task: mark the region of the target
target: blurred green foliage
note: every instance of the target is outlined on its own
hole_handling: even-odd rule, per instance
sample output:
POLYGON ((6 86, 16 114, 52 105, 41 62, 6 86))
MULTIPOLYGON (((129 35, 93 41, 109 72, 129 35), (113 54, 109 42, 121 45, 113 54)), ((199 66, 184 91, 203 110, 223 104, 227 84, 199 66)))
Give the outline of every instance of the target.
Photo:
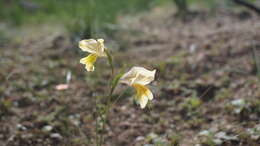
POLYGON ((66 20, 67 21, 72 19, 84 17, 91 15, 95 16, 96 18, 105 22, 114 20, 116 15, 121 12, 125 12, 134 11, 142 9, 149 7, 151 2, 156 1, 156 0, 100 0, 30 0, 32 1, 26 0, 0 0, 0 12, 1 19, 7 19, 17 24, 32 22, 41 22, 44 20, 58 19, 62 21, 66 20))
POLYGON ((122 15, 124 13, 132 13, 147 9, 151 7, 152 5, 160 3, 160 0, 0 0, 0 22, 3 21, 19 26, 25 24, 35 24, 45 22, 63 23, 67 27, 69 31, 74 33, 83 37, 90 37, 97 30, 106 28, 106 25, 115 22, 118 15, 122 15))
MULTIPOLYGON (((104 32, 109 31, 109 25, 115 23, 118 16, 127 13, 135 13, 144 10, 146 10, 156 5, 164 3, 171 3, 175 0, 0 0, 0 22, 7 22, 16 26, 20 26, 24 24, 39 24, 45 22, 52 24, 53 23, 57 23, 65 25, 65 26, 69 32, 74 37, 87 38, 93 36, 95 37, 95 34, 100 34, 100 32, 104 32)), ((187 1, 187 8, 192 4, 202 5, 206 6, 210 8, 215 8, 220 1, 225 2, 230 2, 230 0, 176 0, 179 1, 187 1)))

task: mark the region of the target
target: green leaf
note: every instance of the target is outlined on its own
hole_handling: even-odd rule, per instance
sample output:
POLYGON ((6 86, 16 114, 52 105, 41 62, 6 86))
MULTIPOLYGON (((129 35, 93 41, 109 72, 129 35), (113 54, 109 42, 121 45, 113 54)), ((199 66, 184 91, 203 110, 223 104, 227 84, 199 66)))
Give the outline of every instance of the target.
POLYGON ((112 57, 107 49, 105 49, 105 52, 108 58, 109 63, 112 71, 112 76, 114 72, 113 60, 112 57))
POLYGON ((111 83, 111 90, 110 94, 111 96, 118 83, 123 74, 124 73, 120 73, 114 77, 111 83))

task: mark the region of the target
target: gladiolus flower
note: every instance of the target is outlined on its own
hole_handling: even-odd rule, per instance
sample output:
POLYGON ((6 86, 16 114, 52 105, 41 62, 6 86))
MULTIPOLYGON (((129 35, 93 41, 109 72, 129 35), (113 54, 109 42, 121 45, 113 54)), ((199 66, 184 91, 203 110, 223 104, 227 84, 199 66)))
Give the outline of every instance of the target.
POLYGON ((142 67, 132 67, 130 71, 126 73, 120 78, 120 82, 123 83, 124 83, 135 88, 136 92, 135 99, 142 109, 147 105, 148 101, 153 99, 153 95, 151 91, 144 85, 146 85, 153 81, 155 77, 156 70, 150 71, 142 67))
POLYGON ((86 40, 81 40, 79 43, 79 48, 83 51, 90 53, 87 57, 82 58, 80 61, 81 64, 84 64, 87 71, 94 71, 95 67, 94 68, 94 63, 95 63, 97 58, 100 57, 106 57, 105 49, 107 49, 104 45, 104 40, 102 39, 96 39, 98 40, 93 39, 90 39, 86 40))

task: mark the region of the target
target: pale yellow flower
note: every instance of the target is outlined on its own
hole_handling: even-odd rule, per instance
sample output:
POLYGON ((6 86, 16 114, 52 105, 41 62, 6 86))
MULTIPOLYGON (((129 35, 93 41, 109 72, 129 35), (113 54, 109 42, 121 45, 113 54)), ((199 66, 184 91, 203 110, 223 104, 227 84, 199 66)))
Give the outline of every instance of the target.
POLYGON ((124 83, 135 88, 136 90, 135 100, 136 100, 139 105, 140 103, 141 108, 145 108, 146 104, 147 106, 148 100, 153 100, 153 95, 151 91, 144 85, 146 85, 153 81, 155 77, 156 70, 150 71, 142 67, 132 67, 131 70, 123 75, 120 80, 121 83, 124 83))
POLYGON ((87 57, 82 58, 80 61, 81 64, 84 64, 87 71, 94 71, 95 67, 94 68, 94 64, 96 61, 97 57, 106 57, 105 49, 106 49, 104 45, 104 40, 102 39, 96 39, 98 40, 93 39, 89 39, 87 40, 81 40, 79 43, 79 48, 83 51, 90 53, 87 57))

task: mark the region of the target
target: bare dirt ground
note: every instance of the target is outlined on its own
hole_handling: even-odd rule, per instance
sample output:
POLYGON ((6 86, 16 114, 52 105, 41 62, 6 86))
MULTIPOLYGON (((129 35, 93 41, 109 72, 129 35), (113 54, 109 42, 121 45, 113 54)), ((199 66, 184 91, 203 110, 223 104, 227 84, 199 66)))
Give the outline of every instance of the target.
MULTIPOLYGON (((105 138, 107 146, 144 145, 149 146, 153 145, 209 146, 219 145, 224 146, 260 146, 260 92, 256 64, 253 58, 253 50, 260 49, 260 17, 250 13, 219 12, 214 15, 208 15, 204 12, 194 13, 186 21, 175 17, 172 11, 166 8, 155 8, 151 12, 133 17, 127 16, 120 18, 120 24, 123 29, 114 35, 121 47, 118 52, 114 50, 114 55, 118 68, 123 66, 126 70, 132 65, 144 66, 148 68, 156 68, 158 71, 156 79, 151 85, 155 98, 146 110, 141 110, 137 105, 133 104, 131 95, 127 95, 119 101, 118 105, 114 107, 109 117, 109 124, 106 128, 105 138)), ((79 59, 83 55, 63 44, 68 44, 66 40, 62 35, 47 31, 43 29, 41 33, 32 35, 19 40, 13 41, 1 47, 0 94, 0 145, 6 146, 77 145, 90 145, 90 138, 95 136, 94 104, 94 98, 106 92, 106 80, 109 76, 108 65, 105 60, 98 60, 96 74, 86 73, 83 66, 79 64, 79 59), (57 90, 57 85, 64 84, 71 74, 68 90, 57 90)))

